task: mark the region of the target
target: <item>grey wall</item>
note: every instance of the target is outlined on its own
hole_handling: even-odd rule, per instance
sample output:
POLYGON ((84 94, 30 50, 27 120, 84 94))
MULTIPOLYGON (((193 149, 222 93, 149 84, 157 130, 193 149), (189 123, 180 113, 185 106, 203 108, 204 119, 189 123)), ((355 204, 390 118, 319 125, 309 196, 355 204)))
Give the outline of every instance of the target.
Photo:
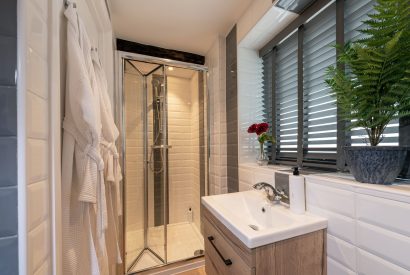
POLYGON ((235 192, 239 191, 238 168, 238 108, 237 75, 237 46, 236 27, 235 25, 226 38, 226 112, 227 134, 227 182, 228 192, 235 192))
POLYGON ((0 273, 9 275, 18 274, 18 250, 17 227, 17 121, 17 96, 16 81, 17 53, 17 1, 13 0, 1 0, 0 5, 0 273))
POLYGON ((405 178, 410 179, 410 116, 408 116, 400 119, 399 128, 399 145, 408 147, 408 151, 405 163, 403 169, 401 173, 401 176, 405 178))

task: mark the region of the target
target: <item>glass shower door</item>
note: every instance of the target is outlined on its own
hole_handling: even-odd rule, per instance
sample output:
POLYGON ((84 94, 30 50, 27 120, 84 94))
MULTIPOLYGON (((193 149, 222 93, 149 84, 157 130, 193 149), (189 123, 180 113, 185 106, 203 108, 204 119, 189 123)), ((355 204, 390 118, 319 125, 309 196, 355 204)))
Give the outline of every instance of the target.
POLYGON ((164 66, 140 62, 126 60, 124 64, 124 77, 123 81, 124 97, 124 121, 126 130, 125 141, 126 156, 125 163, 125 202, 126 212, 125 217, 126 239, 126 266, 128 274, 166 264, 166 235, 167 213, 167 166, 167 145, 166 103, 166 95, 164 71, 164 66))
POLYGON ((124 142, 125 150, 124 172, 125 174, 124 191, 125 233, 124 235, 126 247, 125 260, 127 270, 131 268, 135 261, 144 251, 146 246, 144 235, 145 229, 144 218, 145 214, 144 207, 145 171, 143 163, 145 159, 144 112, 145 98, 144 100, 145 80, 143 74, 128 62, 124 62, 123 87, 123 92, 124 112, 123 116, 125 136, 124 142))
POLYGON ((208 164, 207 159, 208 148, 207 131, 207 112, 206 79, 204 71, 170 66, 128 59, 124 59, 123 74, 123 96, 122 129, 124 136, 122 145, 125 153, 124 166, 125 246, 125 263, 126 273, 130 274, 203 255, 204 243, 202 234, 200 198, 206 194, 208 164))
POLYGON ((168 147, 166 105, 166 84, 163 65, 155 69, 146 76, 147 92, 147 109, 146 113, 147 129, 147 190, 146 195, 147 205, 147 245, 150 251, 157 259, 161 260, 162 264, 166 263, 166 243, 167 205, 167 169, 168 147))

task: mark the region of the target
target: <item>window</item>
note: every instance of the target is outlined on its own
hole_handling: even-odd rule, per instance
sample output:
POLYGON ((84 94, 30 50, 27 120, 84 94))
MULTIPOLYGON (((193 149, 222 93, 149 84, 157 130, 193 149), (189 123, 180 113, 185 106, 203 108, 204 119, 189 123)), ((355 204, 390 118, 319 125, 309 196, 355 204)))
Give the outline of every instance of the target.
MULTIPOLYGON (((353 41, 365 37, 358 30, 362 29, 365 27, 362 21, 367 20, 369 14, 373 12, 373 8, 375 1, 366 0, 364 1, 350 0, 346 0, 344 7, 344 31, 345 41, 353 41)), ((399 121, 395 120, 390 123, 386 128, 384 132, 384 138, 380 144, 381 145, 387 145, 398 146, 399 128, 399 121)), ((354 128, 350 133, 349 137, 350 139, 349 143, 353 146, 362 146, 366 145, 366 138, 367 136, 365 130, 362 128, 354 128)))
POLYGON ((276 158, 282 162, 295 161, 297 157, 298 123, 298 103, 297 90, 298 80, 297 76, 298 62, 297 56, 298 52, 298 44, 297 33, 294 33, 282 43, 277 46, 275 60, 275 100, 276 104, 275 108, 276 120, 275 118, 276 129, 277 151, 276 158))
MULTIPOLYGON (((363 145, 366 137, 364 129, 353 129, 347 132, 342 122, 338 120, 336 99, 330 95, 330 90, 324 81, 328 66, 336 64, 336 49, 331 45, 345 41, 360 39, 362 35, 357 31, 364 27, 362 21, 367 19, 367 15, 373 11, 375 0, 336 0, 319 10, 315 15, 305 16, 303 24, 296 25, 293 32, 279 35, 267 44, 272 46, 272 41, 285 37, 279 41, 267 53, 266 46, 261 50, 263 54, 264 119, 272 123, 272 130, 277 142, 274 146, 268 146, 267 150, 272 161, 278 163, 335 169, 344 167, 343 154, 342 150, 344 145, 363 145)), ((399 121, 394 121, 387 127, 382 145, 398 145, 399 121)))
POLYGON ((303 91, 304 113, 304 154, 303 159, 304 165, 317 166, 335 166, 337 157, 337 111, 335 98, 330 95, 330 90, 325 81, 325 74, 328 67, 336 64, 336 50, 331 46, 336 44, 336 19, 335 15, 336 7, 335 3, 329 7, 304 25, 303 32, 303 91))

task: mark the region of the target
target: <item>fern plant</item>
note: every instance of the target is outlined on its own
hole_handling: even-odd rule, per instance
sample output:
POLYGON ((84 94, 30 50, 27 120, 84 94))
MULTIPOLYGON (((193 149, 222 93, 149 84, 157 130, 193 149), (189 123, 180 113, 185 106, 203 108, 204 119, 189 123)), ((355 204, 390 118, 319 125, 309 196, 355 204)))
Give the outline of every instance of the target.
POLYGON ((326 82, 331 88, 341 111, 342 118, 349 122, 349 129, 363 127, 367 133, 370 145, 375 146, 379 144, 383 138, 383 133, 390 121, 397 118, 410 115, 410 0, 378 0, 375 6, 376 13, 369 15, 369 19, 363 22, 367 25, 367 29, 360 31, 367 37, 354 42, 348 42, 343 46, 337 45, 339 52, 338 62, 339 67, 328 67, 326 82))

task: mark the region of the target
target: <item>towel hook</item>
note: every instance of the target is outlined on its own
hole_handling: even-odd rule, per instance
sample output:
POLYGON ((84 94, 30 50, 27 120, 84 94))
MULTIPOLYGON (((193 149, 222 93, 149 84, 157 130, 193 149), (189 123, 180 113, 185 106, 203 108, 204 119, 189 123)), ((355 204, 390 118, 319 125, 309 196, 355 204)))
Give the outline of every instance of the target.
POLYGON ((64 1, 65 7, 66 8, 72 3, 74 8, 76 8, 76 3, 74 2, 68 1, 70 0, 66 0, 64 1))

